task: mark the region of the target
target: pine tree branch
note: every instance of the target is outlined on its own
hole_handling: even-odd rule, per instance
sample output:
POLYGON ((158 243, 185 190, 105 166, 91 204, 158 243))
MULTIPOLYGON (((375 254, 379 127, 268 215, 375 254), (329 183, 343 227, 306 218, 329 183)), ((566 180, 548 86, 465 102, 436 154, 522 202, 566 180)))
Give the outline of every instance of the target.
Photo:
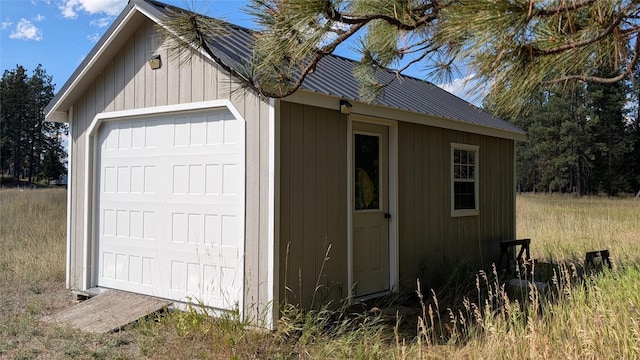
POLYGON ((637 65, 640 58, 640 34, 635 38, 634 55, 625 71, 614 77, 605 77, 582 75, 571 75, 563 77, 546 82, 550 84, 564 82, 572 80, 577 80, 585 82, 591 82, 605 84, 612 84, 618 82, 622 80, 628 76, 633 76, 633 72, 637 65))
MULTIPOLYGON (((570 5, 566 6, 562 6, 545 9, 535 9, 535 11, 532 11, 532 17, 547 17, 554 16, 559 14, 577 10, 588 6, 594 4, 599 0, 586 0, 584 1, 571 1, 570 5)), ((534 0, 529 0, 532 5, 534 2, 534 0)))
POLYGON ((325 14, 325 15, 329 20, 339 22, 350 25, 365 24, 375 20, 380 20, 384 21, 400 30, 407 31, 415 30, 437 20, 440 12, 441 7, 439 1, 435 0, 431 0, 429 4, 415 9, 411 12, 411 18, 415 21, 411 24, 405 23, 395 17, 384 14, 375 14, 364 16, 358 16, 341 12, 334 7, 329 8, 325 14), (428 15, 424 15, 427 11, 431 11, 428 15))
POLYGON ((564 45, 549 49, 542 50, 538 48, 533 46, 531 43, 522 45, 522 47, 528 49, 532 56, 543 56, 556 54, 570 50, 586 46, 597 42, 609 35, 617 28, 624 17, 624 13, 620 13, 611 24, 605 28, 605 30, 600 33, 592 38, 586 39, 582 41, 570 43, 564 45))

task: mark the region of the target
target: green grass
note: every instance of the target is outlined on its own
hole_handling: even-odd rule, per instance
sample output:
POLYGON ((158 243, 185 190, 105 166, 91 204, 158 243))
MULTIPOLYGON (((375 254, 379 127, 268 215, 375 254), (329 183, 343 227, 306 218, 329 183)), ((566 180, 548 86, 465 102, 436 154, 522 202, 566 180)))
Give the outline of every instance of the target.
POLYGON ((516 291, 503 283, 509 279, 494 273, 458 274, 448 288, 422 294, 421 308, 404 312, 399 319, 386 306, 399 299, 376 303, 382 310, 364 306, 326 306, 307 313, 288 305, 275 332, 255 331, 233 313, 219 319, 209 318, 194 309, 145 318, 117 333, 94 335, 40 323, 39 318, 71 305, 74 300, 64 285, 65 247, 66 191, 59 189, 45 190, 0 190, 0 359, 139 359, 199 358, 204 359, 430 359, 449 358, 640 359, 640 200, 591 197, 579 199, 567 196, 525 195, 517 197, 517 238, 532 238, 531 253, 535 259, 534 278, 550 281, 548 290, 540 292, 534 288, 516 291), (585 251, 609 249, 615 265, 612 271, 582 273, 582 263, 585 251))

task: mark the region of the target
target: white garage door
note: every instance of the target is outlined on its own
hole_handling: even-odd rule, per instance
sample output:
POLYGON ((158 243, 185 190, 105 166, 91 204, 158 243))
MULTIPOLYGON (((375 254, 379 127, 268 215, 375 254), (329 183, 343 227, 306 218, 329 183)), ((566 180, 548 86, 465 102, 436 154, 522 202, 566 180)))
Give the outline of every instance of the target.
POLYGON ((230 309, 241 303, 243 285, 244 207, 244 127, 227 109, 214 111, 182 113, 141 118, 115 120, 104 123, 100 129, 97 156, 97 223, 98 240, 97 253, 99 286, 119 289, 181 301, 191 301, 222 309, 230 309))

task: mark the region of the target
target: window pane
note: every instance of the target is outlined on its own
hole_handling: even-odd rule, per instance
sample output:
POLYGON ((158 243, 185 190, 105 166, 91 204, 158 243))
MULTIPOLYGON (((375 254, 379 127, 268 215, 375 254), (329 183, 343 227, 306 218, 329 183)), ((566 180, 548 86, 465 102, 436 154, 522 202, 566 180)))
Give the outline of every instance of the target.
POLYGON ((354 164, 355 168, 354 177, 355 210, 379 209, 379 197, 380 199, 379 188, 380 183, 379 176, 379 137, 375 136, 360 134, 355 134, 354 139, 354 164))
POLYGON ((475 152, 473 151, 468 151, 468 164, 475 164, 475 152))
POLYGON ((468 166, 464 165, 459 166, 461 167, 460 179, 467 179, 468 177, 467 172, 468 166))
POLYGON ((475 166, 471 165, 470 164, 468 171, 468 179, 475 179, 475 166))
POLYGON ((460 179, 461 169, 461 165, 454 165, 454 179, 460 179))
POLYGON ((454 210, 475 209, 475 182, 459 182, 455 181, 454 184, 454 210))
POLYGON ((461 162, 461 150, 455 149, 454 150, 454 158, 453 160, 454 164, 460 164, 461 162))

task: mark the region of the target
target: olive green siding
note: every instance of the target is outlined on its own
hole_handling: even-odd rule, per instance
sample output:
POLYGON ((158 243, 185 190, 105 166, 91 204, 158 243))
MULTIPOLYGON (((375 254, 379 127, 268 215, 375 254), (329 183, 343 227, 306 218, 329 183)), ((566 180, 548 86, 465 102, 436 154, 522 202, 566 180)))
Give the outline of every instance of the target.
POLYGON ((347 119, 337 111, 285 102, 280 102, 280 139, 280 149, 280 211, 279 234, 280 267, 279 278, 280 300, 295 303, 301 302, 306 306, 310 306, 316 285, 325 285, 317 295, 317 302, 330 291, 332 297, 343 297, 348 294, 344 287, 347 282, 347 190, 346 180, 347 119), (328 260, 322 264, 329 245, 328 260), (316 283, 320 274, 320 284, 316 283))
MULTIPOLYGON (((492 264, 499 254, 499 240, 514 239, 514 141, 404 122, 398 122, 398 214, 392 216, 399 221, 398 262, 400 285, 404 290, 414 291, 418 276, 425 285, 434 284, 447 277, 448 272, 460 264, 464 264, 474 269, 492 264), (479 145, 479 196, 480 214, 476 216, 451 217, 451 143, 479 145)), ((320 285, 327 285, 333 295, 347 296, 348 263, 347 258, 347 128, 347 119, 336 111, 297 104, 281 102, 279 122, 280 168, 280 299, 310 306, 321 269, 320 285), (323 265, 326 247, 331 244, 328 261, 323 265)), ((319 295, 323 296, 327 290, 323 288, 319 295)))
POLYGON ((107 112, 222 99, 229 99, 246 121, 246 187, 245 204, 246 208, 245 231, 245 311, 248 316, 255 316, 267 307, 268 265, 267 235, 268 217, 268 183, 265 179, 269 177, 268 144, 269 104, 254 94, 241 89, 240 84, 212 62, 197 54, 188 62, 170 56, 166 49, 153 41, 151 36, 155 29, 152 20, 146 20, 129 37, 122 48, 115 52, 105 68, 101 70, 74 104, 72 110, 72 140, 71 216, 70 289, 81 289, 92 285, 91 279, 83 285, 82 272, 84 267, 83 260, 84 215, 86 132, 96 114, 107 112), (161 54, 162 68, 152 71, 146 63, 150 53, 161 54))
POLYGON ((514 205, 514 141, 444 129, 401 122, 399 126, 398 156, 399 210, 399 274, 402 287, 415 288, 416 278, 420 277, 424 285, 443 280, 451 270, 462 264, 475 268, 479 266, 489 266, 498 259, 500 240, 515 239, 514 205), (479 145, 479 216, 451 217, 451 143, 479 145))

